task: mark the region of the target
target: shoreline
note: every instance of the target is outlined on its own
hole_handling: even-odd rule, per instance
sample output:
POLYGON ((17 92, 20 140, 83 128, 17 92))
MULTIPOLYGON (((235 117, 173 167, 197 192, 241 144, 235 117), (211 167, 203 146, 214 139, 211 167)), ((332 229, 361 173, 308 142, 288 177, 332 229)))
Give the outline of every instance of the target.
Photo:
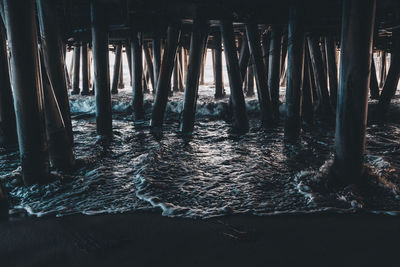
POLYGON ((361 213, 343 214, 276 215, 272 216, 234 215, 203 220, 165 217, 155 212, 135 212, 134 213, 91 215, 72 215, 63 217, 23 218, 12 218, 8 221, 0 221, 0 261, 2 266, 130 266, 134 264, 138 266, 220 266, 313 265, 325 266, 336 265, 390 265, 397 261, 398 240, 400 239, 400 217, 361 213))

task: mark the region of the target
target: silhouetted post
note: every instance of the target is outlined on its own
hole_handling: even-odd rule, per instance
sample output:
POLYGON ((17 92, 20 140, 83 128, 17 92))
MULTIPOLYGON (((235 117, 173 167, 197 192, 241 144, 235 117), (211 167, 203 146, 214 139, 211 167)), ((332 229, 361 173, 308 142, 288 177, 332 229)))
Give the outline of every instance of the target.
POLYGON ((263 60, 260 37, 257 24, 252 22, 250 22, 245 24, 247 37, 250 53, 252 57, 251 61, 256 82, 258 99, 260 107, 261 112, 261 116, 262 122, 264 126, 270 126, 273 119, 271 100, 266 74, 265 65, 263 60))
POLYGON ((319 104, 318 108, 323 114, 321 115, 331 115, 332 113, 331 103, 327 86, 326 76, 325 76, 321 52, 319 46, 319 38, 314 36, 310 36, 306 39, 308 39, 308 44, 313 71, 314 76, 314 80, 316 84, 318 95, 319 100, 319 104))
POLYGON ((182 49, 183 49, 182 47, 178 49, 178 61, 179 71, 178 75, 179 79, 179 88, 181 92, 184 92, 184 87, 185 87, 184 83, 183 68, 183 62, 182 55, 183 57, 182 49))
POLYGON ((285 137, 289 139, 295 139, 299 138, 301 127, 301 122, 302 108, 301 104, 302 98, 302 81, 304 57, 304 34, 302 22, 302 16, 300 9, 295 6, 290 6, 289 9, 288 42, 288 51, 287 78, 286 101, 285 137))
POLYGON ((82 65, 81 69, 82 73, 81 72, 82 78, 82 88, 81 95, 89 95, 90 93, 90 79, 89 75, 90 71, 89 68, 90 64, 88 54, 88 45, 85 41, 83 44, 82 42, 82 49, 81 53, 82 59, 82 65))
POLYGON ((113 70, 113 76, 111 89, 111 93, 113 94, 117 94, 118 92, 118 88, 119 78, 121 66, 121 58, 122 46, 123 45, 119 44, 115 46, 115 58, 113 70))
POLYGON ((177 49, 180 36, 180 24, 171 24, 168 28, 166 45, 164 49, 163 57, 160 69, 159 80, 158 78, 156 94, 153 106, 152 114, 151 127, 155 130, 160 130, 162 126, 164 117, 165 109, 167 104, 168 98, 168 94, 170 90, 171 82, 171 76, 173 71, 174 63, 176 56, 177 49))
POLYGON ((327 64, 327 71, 329 74, 329 86, 330 94, 331 104, 336 110, 337 102, 337 89, 338 85, 337 76, 337 68, 336 51, 336 47, 335 42, 332 36, 327 36, 325 39, 326 56, 327 64))
POLYGON ((125 85, 124 86, 123 71, 123 60, 122 45, 121 48, 121 56, 120 63, 119 76, 118 89, 123 89, 125 85))
MULTIPOLYGON (((45 66, 45 64, 41 64, 42 81, 45 115, 45 121, 48 143, 50 159, 51 163, 54 168, 66 171, 72 169, 75 165, 75 159, 72 148, 72 144, 69 139, 58 103, 55 96, 52 86, 49 80, 45 66)), ((41 49, 41 55, 43 55, 43 49, 41 49)))
POLYGON ((249 64, 245 78, 246 80, 244 86, 246 92, 246 96, 254 96, 254 73, 253 64, 254 64, 252 59, 251 57, 249 64))
POLYGON ((281 68, 280 73, 280 78, 282 81, 284 74, 285 70, 285 66, 286 58, 288 50, 288 33, 286 32, 285 31, 283 35, 282 33, 281 48, 281 55, 280 64, 281 68))
POLYGON ((92 52, 90 48, 88 48, 88 76, 89 86, 89 90, 90 94, 94 94, 94 89, 93 82, 94 84, 91 73, 92 57, 92 52))
POLYGON ((268 82, 269 58, 269 53, 271 37, 271 31, 268 31, 268 32, 262 35, 262 55, 265 68, 264 66, 264 68, 266 72, 266 79, 268 82))
POLYGON ((239 55, 239 67, 242 83, 243 84, 245 80, 246 76, 247 69, 249 64, 250 57, 250 53, 248 43, 246 37, 243 37, 242 46, 241 44, 239 55))
POLYGON ((225 56, 231 91, 231 97, 230 97, 235 120, 235 125, 239 131, 243 132, 247 132, 249 128, 249 125, 246 107, 242 87, 242 80, 240 72, 235 43, 232 22, 230 21, 221 21, 221 30, 225 56))
POLYGON ((180 126, 180 131, 185 133, 189 133, 193 132, 196 107, 197 95, 199 83, 199 79, 201 67, 204 59, 204 51, 208 36, 207 31, 207 24, 202 18, 198 18, 194 20, 193 31, 191 35, 190 48, 189 61, 188 72, 184 97, 184 108, 182 114, 182 118, 180 126))
POLYGON ((68 74, 68 69, 66 63, 66 59, 67 47, 65 43, 63 46, 64 51, 63 49, 63 53, 64 67, 65 74, 65 78, 67 85, 67 89, 71 89, 72 85, 70 79, 69 72, 68 74))
POLYGON ((91 0, 91 17, 92 39, 93 69, 94 67, 94 82, 96 102, 96 120, 97 132, 99 135, 108 136, 112 134, 112 113, 111 102, 110 83, 109 66, 108 43, 108 37, 107 12, 106 8, 98 1, 91 0))
POLYGON ((336 182, 348 184, 360 182, 362 176, 364 171, 364 160, 367 112, 367 105, 369 81, 369 77, 371 62, 373 29, 375 17, 375 0, 345 0, 343 3, 341 43, 340 78, 337 113, 336 113, 335 154, 334 164, 332 169, 336 182))
POLYGON ((269 66, 268 83, 271 97, 272 111, 275 119, 279 119, 280 114, 279 113, 279 107, 280 101, 279 103, 280 81, 280 65, 281 43, 281 27, 273 25, 271 31, 271 38, 269 52, 269 66))
POLYGON ((202 61, 200 76, 200 85, 204 85, 205 83, 204 79, 205 75, 205 66, 207 55, 207 49, 206 47, 203 51, 203 57, 204 57, 202 61))
POLYGON ((145 57, 145 61, 147 65, 147 73, 148 73, 150 77, 150 81, 153 89, 154 91, 155 85, 154 72, 154 68, 152 60, 149 49, 148 45, 144 44, 143 43, 143 48, 145 57))
POLYGON ((153 58, 153 70, 154 78, 153 76, 154 82, 153 93, 155 93, 158 86, 158 82, 160 70, 161 62, 161 49, 160 38, 161 37, 157 36, 152 40, 153 58))
POLYGON ((127 41, 127 43, 125 47, 126 54, 127 58, 128 66, 130 78, 130 86, 132 86, 132 68, 131 63, 132 65, 131 59, 132 55, 131 57, 131 46, 130 41, 127 41))
POLYGON ((73 77, 73 81, 72 90, 71 94, 78 94, 80 93, 80 89, 79 85, 80 81, 80 54, 81 48, 80 50, 80 45, 79 43, 75 45, 73 57, 74 55, 74 62, 73 77))
POLYGON ((394 32, 392 37, 393 41, 391 57, 391 62, 388 73, 386 77, 384 85, 381 94, 379 98, 378 110, 378 114, 382 119, 385 114, 386 113, 392 99, 396 92, 400 76, 400 35, 398 32, 394 32))
MULTIPOLYGON (((325 78, 326 81, 328 82, 328 79, 327 64, 326 49, 324 37, 320 37, 322 38, 319 38, 320 45, 319 45, 321 53, 322 62, 325 78)), ((327 82, 327 87, 328 85, 328 83, 327 82)))
POLYGON ((74 56, 72 56, 71 62, 69 68, 69 72, 68 72, 70 84, 69 85, 69 89, 72 89, 72 82, 74 62, 74 56))
POLYGON ((218 98, 225 96, 224 82, 223 79, 222 58, 221 36, 220 32, 219 32, 214 35, 214 60, 215 80, 215 97, 218 98))
POLYGON ((7 30, 9 48, 12 55, 10 60, 11 72, 11 79, 14 97, 14 105, 16 117, 20 157, 22 169, 22 174, 25 185, 29 185, 47 182, 49 177, 49 157, 45 131, 43 101, 43 94, 41 85, 37 42, 38 38, 37 33, 36 17, 34 5, 34 1, 20 0, 4 0, 5 19, 7 30))
POLYGON ((372 55, 371 63, 371 67, 370 82, 370 93, 371 99, 379 99, 379 95, 380 95, 378 83, 377 79, 377 75, 374 60, 372 55))
POLYGON ((314 104, 311 74, 311 64, 308 47, 307 43, 305 43, 304 62, 303 74, 302 103, 302 115, 303 121, 307 123, 308 124, 313 124, 314 122, 314 104))
POLYGON ((58 22, 57 13, 57 4, 51 0, 36 0, 41 39, 41 42, 44 49, 44 60, 43 64, 45 64, 48 76, 56 97, 59 106, 70 143, 73 144, 73 137, 69 101, 67 80, 65 74, 66 66, 64 52, 65 50, 61 40, 61 35, 58 22))
POLYGON ((380 81, 379 87, 382 88, 383 88, 385 82, 386 74, 386 58, 387 54, 386 51, 381 51, 381 58, 380 81))
POLYGON ((131 36, 131 40, 132 64, 131 62, 132 68, 132 76, 133 80, 132 87, 133 92, 132 105, 135 120, 141 120, 144 118, 143 95, 142 79, 143 75, 143 71, 142 48, 142 34, 137 32, 133 32, 131 36))
POLYGON ((13 99, 9 71, 9 64, 7 52, 6 35, 4 25, 1 19, 0 22, 0 86, 0 146, 12 146, 17 144, 18 136, 17 138, 16 120, 14 108, 13 103, 13 99))
POLYGON ((179 71, 178 60, 178 55, 177 53, 174 65, 173 74, 173 91, 175 92, 179 92, 179 71))

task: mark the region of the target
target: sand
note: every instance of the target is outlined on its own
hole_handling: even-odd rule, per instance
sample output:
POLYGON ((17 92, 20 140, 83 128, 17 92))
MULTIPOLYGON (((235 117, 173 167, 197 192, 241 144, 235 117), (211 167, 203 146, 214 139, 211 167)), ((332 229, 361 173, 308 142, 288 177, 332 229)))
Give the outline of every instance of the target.
POLYGON ((155 212, 137 212, 133 213, 89 216, 83 215, 76 215, 57 218, 52 217, 40 218, 23 218, 0 222, 0 266, 272 266, 329 266, 346 265, 357 266, 366 265, 385 266, 398 264, 398 254, 400 238, 400 217, 366 214, 347 214, 285 215, 262 217, 247 215, 239 215, 203 220, 167 218, 155 212))

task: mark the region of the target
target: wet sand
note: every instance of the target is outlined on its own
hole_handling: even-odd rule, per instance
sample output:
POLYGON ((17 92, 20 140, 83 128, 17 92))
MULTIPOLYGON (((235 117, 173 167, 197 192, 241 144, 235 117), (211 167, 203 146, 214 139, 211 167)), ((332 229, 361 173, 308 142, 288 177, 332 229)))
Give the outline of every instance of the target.
POLYGON ((239 215, 203 220, 166 218, 154 212, 137 212, 123 214, 90 216, 80 215, 62 217, 32 218, 15 219, 0 222, 0 266, 7 266, 272 266, 395 266, 398 262, 398 254, 400 235, 400 217, 366 214, 350 214, 284 215, 264 217, 258 217, 247 215, 239 215))

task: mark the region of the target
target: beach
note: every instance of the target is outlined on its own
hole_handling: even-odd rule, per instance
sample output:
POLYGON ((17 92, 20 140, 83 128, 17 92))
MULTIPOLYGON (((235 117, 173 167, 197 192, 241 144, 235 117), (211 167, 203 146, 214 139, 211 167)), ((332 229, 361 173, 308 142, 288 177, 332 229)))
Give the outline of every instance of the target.
POLYGON ((32 218, 14 219, 0 222, 0 250, 1 266, 288 266, 394 266, 398 259, 398 241, 400 237, 400 217, 366 214, 343 214, 283 215, 259 217, 248 215, 238 215, 202 220, 163 217, 155 212, 136 212, 122 214, 89 216, 77 215, 61 217, 32 218))

